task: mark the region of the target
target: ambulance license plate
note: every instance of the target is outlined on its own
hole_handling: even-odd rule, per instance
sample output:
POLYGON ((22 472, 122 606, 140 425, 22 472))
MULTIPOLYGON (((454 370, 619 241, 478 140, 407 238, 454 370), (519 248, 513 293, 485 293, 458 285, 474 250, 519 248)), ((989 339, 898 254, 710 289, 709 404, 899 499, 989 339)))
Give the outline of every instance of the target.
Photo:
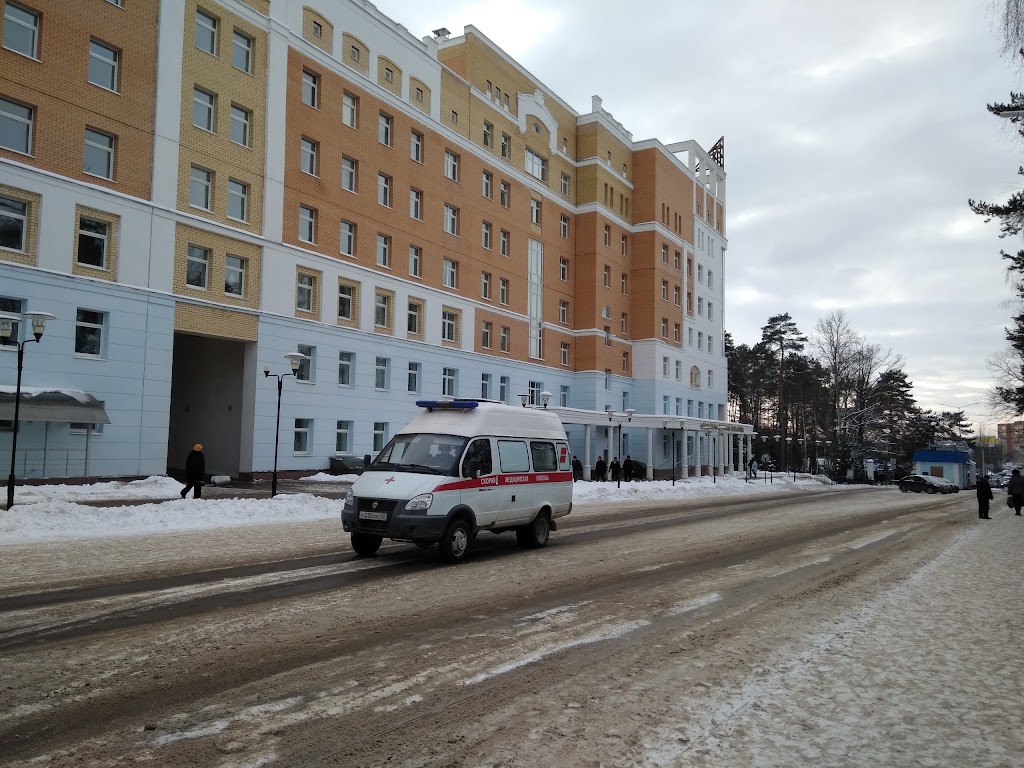
POLYGON ((389 518, 387 512, 368 511, 364 510, 359 512, 359 519, 378 521, 385 521, 389 518))

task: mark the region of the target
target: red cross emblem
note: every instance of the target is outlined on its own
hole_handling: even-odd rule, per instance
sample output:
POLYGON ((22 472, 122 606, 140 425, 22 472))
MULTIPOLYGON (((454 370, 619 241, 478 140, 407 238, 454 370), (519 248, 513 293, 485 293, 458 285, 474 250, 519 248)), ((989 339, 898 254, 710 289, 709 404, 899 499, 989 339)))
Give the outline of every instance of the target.
POLYGON ((395 477, 393 475, 392 477, 386 478, 385 481, 386 484, 389 484, 395 481, 395 477))

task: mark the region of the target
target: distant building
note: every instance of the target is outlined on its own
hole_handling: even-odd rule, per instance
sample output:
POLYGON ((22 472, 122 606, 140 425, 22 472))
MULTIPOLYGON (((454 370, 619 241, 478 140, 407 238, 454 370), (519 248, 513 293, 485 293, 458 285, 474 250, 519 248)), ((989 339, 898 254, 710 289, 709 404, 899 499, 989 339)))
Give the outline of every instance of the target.
POLYGON ((1017 450, 1024 447, 1024 421, 1020 422, 1014 422, 997 424, 997 437, 1002 442, 1007 460, 1014 461, 1017 450))

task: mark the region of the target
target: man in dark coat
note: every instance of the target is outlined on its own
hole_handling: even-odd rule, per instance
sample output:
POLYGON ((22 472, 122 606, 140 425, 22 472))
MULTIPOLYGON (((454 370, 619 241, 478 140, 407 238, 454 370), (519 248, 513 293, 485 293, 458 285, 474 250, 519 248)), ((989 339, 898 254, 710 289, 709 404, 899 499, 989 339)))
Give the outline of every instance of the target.
POLYGON ((623 478, 625 482, 629 482, 633 479, 634 469, 634 464, 630 455, 627 455, 622 465, 623 478))
POLYGON ((992 490, 989 481, 983 476, 977 480, 976 487, 976 491, 978 503, 979 519, 991 519, 989 515, 989 503, 993 496, 992 490))
POLYGON ((1007 492, 1012 502, 1011 506, 1015 509, 1015 515, 1021 515, 1022 504, 1024 504, 1024 477, 1022 477, 1019 469, 1013 469, 1011 475, 1007 488, 1007 492))
POLYGON ((606 478, 606 464, 603 457, 599 457, 595 465, 595 479, 598 481, 604 481, 606 478))
POLYGON ((617 457, 614 457, 610 465, 611 479, 614 482, 618 482, 620 478, 621 468, 620 463, 617 457))
POLYGON ((583 479, 583 467, 581 461, 574 454, 572 461, 572 467, 573 481, 575 482, 583 479))
POLYGON ((194 489, 194 498, 197 499, 201 498, 201 491, 202 485, 205 475, 205 458, 202 451, 203 446, 197 442, 187 457, 185 466, 186 476, 186 485, 181 492, 181 496, 184 500, 190 490, 194 489))

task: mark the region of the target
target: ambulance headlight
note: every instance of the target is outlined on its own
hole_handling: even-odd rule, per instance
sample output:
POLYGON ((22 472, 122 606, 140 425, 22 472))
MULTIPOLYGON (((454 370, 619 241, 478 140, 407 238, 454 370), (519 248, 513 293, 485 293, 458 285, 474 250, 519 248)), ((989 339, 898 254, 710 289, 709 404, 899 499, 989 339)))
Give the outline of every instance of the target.
POLYGON ((346 510, 353 510, 355 503, 355 498, 351 492, 345 497, 343 507, 346 510))
POLYGON ((432 503, 432 493, 425 493, 417 496, 412 499, 404 506, 407 511, 423 511, 429 509, 432 503))

